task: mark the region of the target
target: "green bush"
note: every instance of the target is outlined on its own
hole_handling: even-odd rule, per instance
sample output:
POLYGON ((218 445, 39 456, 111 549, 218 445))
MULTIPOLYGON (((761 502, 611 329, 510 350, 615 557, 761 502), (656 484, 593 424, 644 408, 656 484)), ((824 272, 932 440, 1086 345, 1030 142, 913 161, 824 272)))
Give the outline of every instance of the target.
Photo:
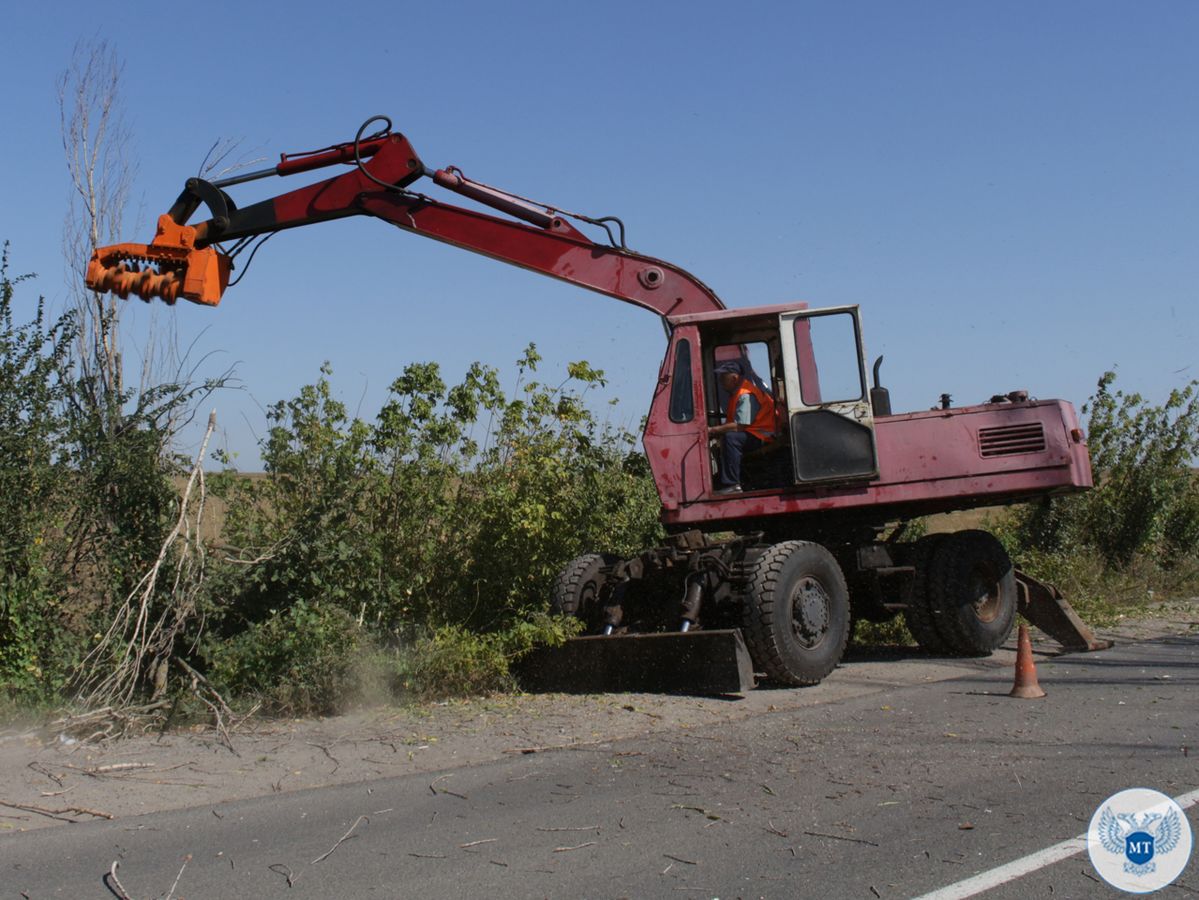
POLYGON ((1125 606, 1143 601, 1156 589, 1168 594, 1199 591, 1195 559, 1199 548, 1199 480, 1192 466, 1199 452, 1199 382, 1193 381, 1171 392, 1163 404, 1154 405, 1138 394, 1114 389, 1116 374, 1107 371, 1099 380, 1097 392, 1083 408, 1096 487, 1092 491, 1018 508, 1002 520, 996 530, 1014 557, 1032 574, 1058 585, 1093 615, 1111 617, 1110 603, 1125 606))
POLYGON ((540 612, 532 614, 528 620, 516 623, 504 631, 485 633, 474 632, 461 625, 447 625, 437 628, 399 654, 397 668, 397 688, 400 693, 425 699, 482 694, 515 688, 512 665, 537 645, 558 646, 578 632, 581 622, 540 612))
POLYGON ((336 712, 356 691, 358 684, 357 660, 365 645, 363 632, 350 616, 333 604, 312 604, 300 599, 287 608, 249 626, 227 640, 209 640, 205 652, 209 665, 208 678, 215 688, 229 696, 258 700, 268 712, 292 714, 308 713, 329 714, 336 712))
MULTIPOLYGON (((583 403, 583 393, 565 389, 571 382, 587 386, 603 383, 603 373, 581 363, 574 363, 564 384, 554 388, 535 381, 523 383, 517 397, 506 403, 491 445, 464 480, 465 489, 460 496, 463 511, 470 513, 466 558, 471 564, 457 590, 481 608, 467 620, 485 626, 496 609, 513 609, 519 617, 545 607, 553 579, 568 561, 583 552, 602 551, 631 556, 660 539, 658 498, 643 454, 634 450, 635 436, 626 431, 600 425, 583 403)), ((535 370, 538 359, 531 347, 519 364, 522 376, 535 370)))
POLYGON ((0 693, 8 698, 35 703, 52 701, 67 684, 74 664, 78 662, 82 645, 69 631, 62 628, 63 611, 58 596, 47 586, 55 580, 47 573, 37 573, 24 578, 9 576, 0 585, 0 693))
POLYGON ((475 363, 458 385, 447 386, 436 363, 413 364, 405 368, 373 423, 351 418, 333 393, 328 366, 314 384, 269 411, 270 433, 261 446, 267 477, 249 480, 230 470, 211 482, 229 505, 225 533, 230 561, 211 611, 222 633, 231 636, 298 602, 336 606, 362 625, 379 645, 405 648, 408 688, 422 693, 432 684, 466 690, 490 688, 507 678, 507 662, 530 635, 553 639, 553 628, 531 625, 546 608, 553 576, 574 556, 589 550, 632 553, 660 538, 657 497, 643 456, 634 451, 634 435, 600 424, 584 403, 587 389, 603 382, 603 374, 584 363, 572 364, 563 383, 553 386, 532 379, 539 359, 532 346, 518 363, 520 377, 513 397, 504 396, 496 371, 475 363))
MULTIPOLYGON (((129 645, 115 639, 110 652, 89 653, 118 618, 131 592, 156 560, 177 514, 179 499, 171 480, 181 469, 170 448, 174 432, 199 397, 220 384, 160 383, 136 393, 118 391, 77 361, 75 318, 68 314, 51 321, 40 298, 29 321, 21 323, 16 313, 18 288, 32 276, 11 277, 7 243, 0 258, 0 693, 12 699, 37 702, 65 690, 85 693, 123 663, 129 645)), ((148 610, 150 620, 172 602, 175 556, 169 553, 148 610)), ((132 673, 139 689, 150 689, 147 670, 132 673)))
POLYGON ((0 693, 32 700, 42 699, 61 687, 76 653, 63 629, 65 613, 62 601, 67 583, 62 549, 73 510, 74 487, 62 463, 70 455, 69 424, 65 411, 70 365, 67 351, 74 334, 70 316, 49 321, 43 301, 38 299, 32 320, 19 325, 14 314, 16 288, 33 276, 10 276, 8 243, 0 255, 0 693))

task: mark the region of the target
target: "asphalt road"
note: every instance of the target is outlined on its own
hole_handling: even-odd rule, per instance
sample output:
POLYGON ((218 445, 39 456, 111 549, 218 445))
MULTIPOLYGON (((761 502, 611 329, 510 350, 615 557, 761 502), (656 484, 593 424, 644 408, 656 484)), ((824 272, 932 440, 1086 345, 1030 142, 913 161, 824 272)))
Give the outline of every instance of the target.
MULTIPOLYGON (((103 878, 116 860, 118 879, 130 898, 375 897, 830 897, 901 898, 932 892, 1083 833, 1100 801, 1127 787, 1152 787, 1174 797, 1199 788, 1199 636, 1121 644, 1111 651, 1040 662, 1038 673, 1050 697, 1032 702, 1009 699, 1010 670, 981 666, 958 679, 897 688, 821 706, 770 712, 740 721, 567 750, 542 752, 443 773, 387 779, 125 819, 10 835, 0 839, 0 897, 111 897, 103 878)), ((1099 881, 1084 853, 999 886, 987 898, 1123 896, 1099 881)), ((1165 895, 1199 895, 1199 852, 1165 895)), ((1199 805, 1187 812, 1199 836, 1199 805)))

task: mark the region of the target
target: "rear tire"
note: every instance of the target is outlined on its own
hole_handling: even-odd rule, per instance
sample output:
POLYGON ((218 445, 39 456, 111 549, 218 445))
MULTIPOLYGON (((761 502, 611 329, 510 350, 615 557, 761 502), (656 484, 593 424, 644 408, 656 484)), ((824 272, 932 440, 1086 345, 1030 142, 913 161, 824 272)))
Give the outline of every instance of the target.
POLYGON ((592 553, 580 556, 571 561, 557 576, 551 589, 550 606, 551 613, 577 617, 585 622, 589 631, 595 627, 602 612, 600 595, 606 580, 600 571, 616 559, 605 554, 592 553))
POLYGON ((910 549, 910 563, 915 570, 908 605, 904 612, 905 624, 921 648, 931 654, 945 655, 951 652, 951 646, 942 633, 936 622, 940 617, 933 605, 930 591, 931 569, 941 547, 950 535, 944 534, 933 534, 920 538, 910 549))
POLYGON ((937 617, 937 626, 952 652, 963 655, 987 655, 1007 641, 1015 623, 1018 597, 1014 566, 1002 544, 989 532, 977 530, 968 530, 953 533, 937 548, 931 569, 930 600, 937 617))
POLYGON ((776 683, 793 686, 816 685, 834 669, 842 657, 849 635, 849 598, 843 573, 832 554, 820 545, 802 541, 785 541, 767 548, 754 562, 744 600, 742 614, 742 631, 755 666, 776 683))

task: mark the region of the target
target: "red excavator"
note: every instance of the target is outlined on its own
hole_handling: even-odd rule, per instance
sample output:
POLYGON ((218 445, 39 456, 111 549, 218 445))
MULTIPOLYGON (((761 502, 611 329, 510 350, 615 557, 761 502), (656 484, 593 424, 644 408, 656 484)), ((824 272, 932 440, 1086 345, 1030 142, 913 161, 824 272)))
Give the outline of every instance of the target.
POLYGON ((641 306, 661 317, 668 342, 652 397, 643 443, 661 502, 666 542, 627 559, 595 552, 573 560, 558 576, 550 600, 553 610, 583 619, 590 635, 537 655, 523 668, 526 685, 564 690, 679 690, 738 693, 753 686, 756 673, 783 685, 815 685, 839 664, 855 619, 882 621, 901 613, 920 646, 933 654, 986 655, 1006 641, 1018 612, 1073 651, 1102 648, 1057 590, 1018 571, 996 537, 979 529, 907 539, 908 523, 928 514, 1026 501, 1087 489, 1093 482, 1083 433, 1071 403, 1031 399, 1025 390, 1001 393, 978 405, 954 407, 946 394, 937 409, 894 413, 875 362, 870 387, 857 306, 811 309, 801 302, 728 311, 714 292, 686 270, 628 249, 621 220, 573 213, 468 179, 458 168, 429 169, 385 116, 365 121, 352 141, 282 158, 274 167, 216 181, 190 178, 149 244, 120 244, 95 250, 85 277, 90 289, 216 306, 238 256, 277 231, 355 215, 374 216, 392 225, 641 306), (349 168, 332 178, 239 209, 227 191, 240 183, 335 165, 349 168), (422 178, 503 215, 447 204, 413 190, 422 178), (753 424, 739 423, 729 392, 756 397, 753 424), (718 481, 722 453, 745 451, 732 485, 718 481), (755 428, 754 446, 731 450, 730 434, 755 428), (203 204, 209 217, 187 224, 203 204))

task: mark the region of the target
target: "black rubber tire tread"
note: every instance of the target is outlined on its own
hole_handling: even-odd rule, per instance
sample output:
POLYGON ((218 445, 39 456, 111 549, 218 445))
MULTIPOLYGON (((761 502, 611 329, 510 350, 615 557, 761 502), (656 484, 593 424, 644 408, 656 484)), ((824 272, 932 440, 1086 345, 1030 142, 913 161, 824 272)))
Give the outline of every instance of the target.
POLYGON ((755 560, 744 596, 742 612, 742 632, 755 667, 775 683, 791 686, 816 685, 833 670, 841 659, 849 638, 849 596, 842 570, 831 553, 820 544, 790 539, 769 547, 755 560), (792 623, 792 586, 796 580, 807 575, 816 575, 830 595, 830 622, 825 641, 818 648, 804 648, 795 640, 792 623))
POLYGON ((949 534, 933 534, 920 538, 911 548, 910 563, 915 569, 909 606, 904 611, 904 619, 909 631, 922 649, 931 654, 947 654, 952 652, 950 643, 942 633, 937 622, 938 616, 933 606, 930 592, 932 568, 940 548, 948 538, 949 534))
POLYGON ((615 559, 606 554, 590 553, 575 558, 557 575, 551 588, 550 605, 551 613, 579 617, 591 627, 599 617, 598 595, 603 583, 599 576, 600 569, 615 559))
POLYGON ((938 549, 931 568, 930 601, 936 616, 937 627, 954 654, 974 656, 988 655, 1007 641, 1015 624, 1018 602, 1015 568, 1002 544, 991 533, 981 530, 965 530, 951 534, 938 549), (999 611, 991 622, 982 621, 976 613, 971 589, 973 569, 981 563, 1000 574, 997 580, 999 611))

